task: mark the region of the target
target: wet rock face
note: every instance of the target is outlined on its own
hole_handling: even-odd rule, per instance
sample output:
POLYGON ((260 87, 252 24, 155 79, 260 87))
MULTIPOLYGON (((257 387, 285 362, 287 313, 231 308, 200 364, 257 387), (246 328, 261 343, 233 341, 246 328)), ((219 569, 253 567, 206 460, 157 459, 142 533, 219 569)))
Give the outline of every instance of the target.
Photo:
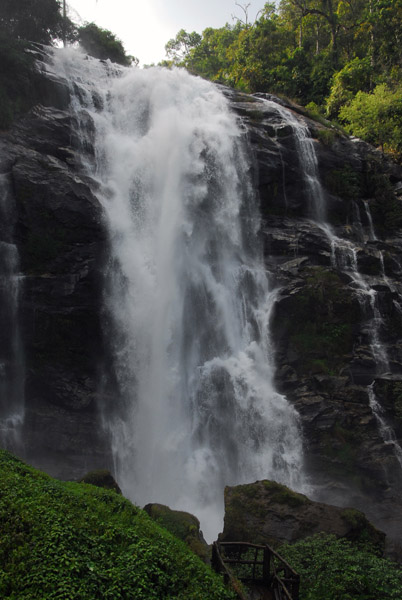
POLYGON ((69 112, 49 106, 37 106, 16 124, 12 131, 0 137, 0 172, 7 175, 14 198, 17 214, 14 236, 19 250, 20 264, 24 276, 20 297, 20 315, 26 366, 26 414, 23 434, 27 460, 53 475, 63 478, 77 478, 85 469, 109 466, 109 450, 98 421, 99 373, 103 343, 101 328, 102 284, 101 276, 106 241, 101 208, 87 182, 81 176, 74 130, 69 112))
POLYGON ((224 529, 218 540, 223 542, 244 541, 260 544, 267 543, 275 548, 284 543, 291 543, 312 535, 322 532, 352 541, 369 543, 377 547, 380 551, 384 551, 385 534, 374 527, 361 512, 354 509, 337 507, 313 501, 304 495, 293 492, 289 488, 272 481, 265 480, 249 484, 225 488, 225 512, 224 529))
POLYGON ((385 442, 378 418, 373 410, 368 387, 375 381, 373 389, 381 408, 381 416, 398 444, 402 445, 399 395, 402 378, 402 272, 402 202, 399 194, 402 178, 402 169, 386 160, 376 151, 363 142, 347 138, 301 116, 299 107, 290 106, 296 116, 309 127, 317 160, 317 176, 325 205, 324 216, 321 221, 311 214, 312 192, 302 174, 304 158, 297 150, 294 133, 288 123, 276 113, 272 105, 265 106, 257 97, 251 102, 242 94, 227 91, 233 106, 246 124, 255 157, 254 174, 261 201, 263 246, 266 262, 273 284, 280 288, 272 324, 277 366, 277 386, 295 406, 300 414, 305 442, 306 470, 317 484, 314 498, 343 506, 352 505, 365 511, 374 522, 396 539, 402 531, 401 507, 402 469, 393 445, 385 442))

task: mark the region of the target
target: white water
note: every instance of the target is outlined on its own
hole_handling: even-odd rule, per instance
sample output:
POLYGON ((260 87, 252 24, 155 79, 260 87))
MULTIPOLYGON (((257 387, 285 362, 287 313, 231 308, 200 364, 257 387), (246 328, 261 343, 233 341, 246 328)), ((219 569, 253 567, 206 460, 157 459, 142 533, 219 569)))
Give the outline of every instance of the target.
POLYGON ((369 205, 367 201, 364 201, 365 212, 369 227, 369 241, 376 241, 377 239, 374 229, 373 222, 369 205))
POLYGON ((98 195, 104 207, 110 240, 111 256, 107 279, 106 303, 118 393, 115 409, 104 418, 112 439, 117 478, 125 494, 139 504, 159 502, 197 514, 206 538, 212 541, 222 526, 224 486, 270 477, 301 490, 302 470, 302 447, 296 412, 273 387, 273 360, 269 334, 269 322, 275 297, 267 279, 259 239, 259 211, 249 180, 241 130, 223 95, 211 84, 179 70, 121 70, 121 76, 108 76, 109 67, 65 49, 55 54, 55 70, 68 78, 75 93, 73 104, 85 138, 85 113, 89 113, 95 124, 95 159, 91 174, 101 183, 98 195))
POLYGON ((21 278, 19 274, 19 260, 17 248, 12 242, 15 220, 15 210, 10 192, 10 183, 6 174, 0 174, 0 305, 2 309, 0 317, 0 447, 5 448, 15 453, 21 453, 22 444, 21 435, 21 430, 24 418, 24 395, 25 373, 18 314, 21 283, 21 278))

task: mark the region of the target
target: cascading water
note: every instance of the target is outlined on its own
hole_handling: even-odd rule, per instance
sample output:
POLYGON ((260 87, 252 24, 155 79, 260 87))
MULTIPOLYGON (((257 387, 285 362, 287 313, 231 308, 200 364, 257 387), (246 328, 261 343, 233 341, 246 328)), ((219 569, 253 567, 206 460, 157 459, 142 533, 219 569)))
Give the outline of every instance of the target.
POLYGON ((10 192, 10 183, 7 174, 0 174, 0 304, 2 308, 0 318, 0 447, 6 448, 15 453, 21 454, 22 447, 21 440, 21 429, 24 418, 24 396, 25 372, 18 314, 21 279, 19 272, 19 258, 17 248, 12 241, 15 221, 15 208, 12 203, 12 196, 10 192))
MULTIPOLYGON (((358 268, 356 248, 351 241, 340 238, 334 234, 331 227, 326 221, 326 209, 325 194, 320 181, 318 170, 318 162, 313 143, 307 125, 290 111, 271 100, 264 100, 292 127, 295 137, 299 159, 302 164, 306 188, 310 199, 310 213, 311 217, 326 235, 331 247, 331 260, 332 266, 348 274, 352 279, 363 314, 367 316, 368 325, 367 330, 372 355, 376 365, 376 371, 372 376, 384 375, 390 371, 389 361, 386 349, 381 340, 380 333, 383 321, 378 304, 377 292, 365 281, 358 268)), ((399 445, 392 427, 385 420, 382 409, 376 398, 374 388, 374 381, 367 388, 369 404, 378 424, 380 434, 385 444, 392 446, 397 459, 402 468, 402 449, 399 445)), ((377 240, 369 207, 367 202, 364 203, 368 227, 368 240, 373 241, 377 240)), ((380 259, 383 265, 383 256, 380 250, 380 259)))
POLYGON ((367 201, 364 201, 365 212, 368 223, 369 229, 369 240, 372 241, 376 241, 377 239, 376 235, 375 234, 373 222, 369 205, 367 201))
POLYGON ((381 436, 383 439, 385 444, 391 446, 398 461, 402 469, 402 449, 398 443, 393 429, 388 425, 384 417, 384 412, 376 397, 374 389, 374 382, 368 386, 369 403, 378 424, 381 436))
POLYGON ((250 184, 241 130, 224 97, 211 83, 193 77, 181 70, 127 69, 108 77, 108 66, 66 50, 55 53, 55 68, 66 76, 74 93, 73 103, 78 119, 89 113, 95 125, 95 159, 91 175, 100 182, 99 198, 103 205, 109 232, 111 255, 107 278, 106 304, 119 399, 104 418, 111 435, 118 479, 126 494, 138 503, 163 502, 174 508, 188 510, 200 517, 205 535, 211 540, 220 529, 223 512, 223 486, 270 477, 300 490, 302 473, 302 448, 296 412, 273 387, 273 359, 269 336, 269 321, 276 294, 269 287, 259 240, 259 216, 257 202, 250 184))

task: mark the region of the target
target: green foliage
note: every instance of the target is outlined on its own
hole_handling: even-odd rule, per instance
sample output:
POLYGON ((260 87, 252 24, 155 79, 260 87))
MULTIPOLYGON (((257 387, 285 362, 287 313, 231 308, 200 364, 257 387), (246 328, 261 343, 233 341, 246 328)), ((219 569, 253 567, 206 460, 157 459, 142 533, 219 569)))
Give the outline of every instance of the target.
MULTIPOLYGON (((371 142, 381 144, 386 140, 391 151, 401 154, 401 128, 399 103, 402 72, 400 61, 400 41, 402 34, 402 0, 351 0, 347 2, 343 0, 282 0, 278 5, 268 2, 253 25, 246 19, 218 29, 207 28, 201 35, 181 30, 165 47, 172 63, 178 64, 203 77, 226 84, 247 92, 267 92, 287 96, 305 105, 312 102, 325 108, 330 118, 337 118, 340 110, 347 104, 353 103, 357 93, 368 94, 375 85, 388 85, 386 95, 395 94, 384 119, 384 107, 379 111, 372 109, 368 122, 361 126, 356 115, 352 116, 353 106, 343 116, 353 133, 371 142)), ((245 13, 247 18, 247 7, 241 7, 245 13)), ((355 102, 364 103, 364 97, 355 102)))
POLYGON ((14 40, 0 33, 0 129, 6 129, 11 125, 15 118, 30 108, 35 101, 36 96, 35 89, 36 76, 34 70, 33 60, 31 55, 26 51, 27 47, 26 43, 18 40, 14 40))
POLYGON ((133 598, 137 600, 183 599, 190 600, 222 600, 234 597, 224 587, 219 577, 214 574, 178 540, 149 519, 147 515, 115 492, 79 483, 61 483, 26 465, 3 450, 0 454, 0 597, 21 600, 79 599, 88 600, 99 598, 118 600, 133 598))
POLYGON ((381 147, 382 150, 398 153, 402 152, 402 84, 393 89, 389 88, 386 84, 380 84, 370 93, 359 91, 350 103, 342 107, 339 113, 340 118, 346 123, 347 130, 351 133, 381 147))
POLYGON ((173 510, 166 506, 159 504, 150 504, 145 507, 145 511, 150 515, 150 517, 175 536, 187 544, 192 551, 205 561, 208 560, 209 549, 206 543, 201 541, 200 532, 200 524, 197 518, 193 515, 186 512, 173 510))
POLYGON ((197 47, 200 43, 202 38, 201 35, 195 32, 188 33, 182 28, 178 33, 175 38, 169 40, 165 46, 166 55, 175 63, 179 63, 188 56, 191 49, 197 47))
POLYGON ((61 39, 63 36, 63 31, 70 38, 74 27, 69 19, 63 19, 60 9, 60 2, 56 0, 2 0, 0 7, 0 31, 13 39, 27 40, 46 44, 50 44, 56 39, 61 39))
POLYGON ((344 539, 336 539, 335 536, 320 534, 297 542, 292 545, 284 545, 279 550, 280 554, 287 560, 301 577, 300 594, 300 600, 371 600, 378 597, 384 600, 397 600, 401 599, 402 581, 402 568, 388 560, 379 557, 372 551, 370 547, 358 546, 344 539))
POLYGON ((370 88, 372 71, 370 57, 367 56, 361 59, 357 57, 348 63, 339 71, 334 75, 330 93, 326 101, 326 108, 328 116, 337 116, 342 106, 351 101, 357 92, 362 91, 368 92, 370 88))
POLYGON ((126 55, 122 42, 116 38, 114 34, 108 30, 100 28, 94 23, 88 23, 79 28, 77 39, 86 52, 93 57, 104 60, 109 59, 113 62, 123 65, 128 66, 133 62, 139 62, 131 56, 126 55))

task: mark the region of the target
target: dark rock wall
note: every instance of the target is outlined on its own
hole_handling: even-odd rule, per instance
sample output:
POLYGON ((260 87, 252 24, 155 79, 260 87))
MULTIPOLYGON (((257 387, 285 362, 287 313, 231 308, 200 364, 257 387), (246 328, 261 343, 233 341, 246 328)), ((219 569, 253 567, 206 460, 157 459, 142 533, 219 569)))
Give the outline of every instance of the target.
MULTIPOLYGON (((234 107, 244 120, 255 158, 255 178, 260 194, 263 223, 262 232, 266 262, 273 284, 281 289, 272 322, 272 334, 275 342, 278 387, 296 407, 301 417, 306 451, 306 468, 315 487, 315 498, 344 506, 351 505, 366 511, 370 518, 395 538, 402 532, 401 507, 402 468, 394 443, 386 443, 370 404, 368 386, 374 382, 373 390, 381 407, 380 415, 398 445, 402 445, 402 294, 401 279, 402 257, 402 196, 398 195, 402 178, 402 168, 387 160, 377 151, 361 141, 352 139, 299 115, 309 127, 317 156, 319 173, 327 209, 326 223, 336 235, 355 249, 358 273, 361 283, 376 296, 378 340, 389 361, 387 374, 382 373, 372 349, 373 335, 373 308, 368 297, 364 301, 351 271, 334 262, 331 242, 323 227, 311 220, 311 199, 301 171, 301 162, 291 127, 271 107, 245 95, 228 92, 234 107)), ((300 108, 288 105, 299 113, 300 108)))
MULTIPOLYGON (((271 326, 276 350, 278 388, 287 395, 301 415, 306 453, 306 468, 315 486, 316 499, 363 508, 374 522, 388 531, 401 529, 400 511, 401 469, 392 444, 385 444, 369 401, 367 386, 373 383, 385 419, 402 445, 402 284, 402 198, 396 194, 401 188, 402 170, 368 146, 306 119, 314 141, 327 207, 327 219, 337 236, 353 242, 360 274, 369 287, 376 291, 381 319, 380 336, 389 358, 390 374, 380 376, 370 345, 370 322, 359 301, 355 282, 345 270, 333 266, 331 244, 323 229, 311 220, 311 203, 291 125, 259 99, 225 90, 235 111, 241 116, 251 148, 252 169, 260 196, 263 221, 262 234, 267 267, 280 293, 271 326), (366 207, 372 215, 375 231, 373 237, 366 207)), ((15 239, 19 249, 24 279, 21 308, 27 368, 25 433, 26 458, 52 474, 67 478, 80 477, 86 470, 111 467, 110 450, 98 413, 102 386, 101 366, 107 360, 102 330, 102 272, 107 253, 107 238, 93 182, 87 180, 81 165, 73 118, 68 109, 68 90, 57 78, 43 81, 43 101, 6 133, 0 133, 0 173, 8 173, 18 211, 15 239)))
POLYGON ((25 398, 26 412, 23 436, 26 459, 53 475, 65 478, 80 477, 86 470, 110 465, 108 445, 102 432, 97 405, 100 387, 100 368, 103 358, 103 340, 101 324, 102 302, 102 270, 106 249, 106 239, 101 208, 88 183, 82 175, 72 119, 68 109, 68 90, 59 82, 46 81, 43 85, 43 105, 38 105, 9 132, 0 136, 0 171, 8 175, 18 214, 14 235, 19 251, 21 269, 24 275, 20 303, 26 370, 25 398))

